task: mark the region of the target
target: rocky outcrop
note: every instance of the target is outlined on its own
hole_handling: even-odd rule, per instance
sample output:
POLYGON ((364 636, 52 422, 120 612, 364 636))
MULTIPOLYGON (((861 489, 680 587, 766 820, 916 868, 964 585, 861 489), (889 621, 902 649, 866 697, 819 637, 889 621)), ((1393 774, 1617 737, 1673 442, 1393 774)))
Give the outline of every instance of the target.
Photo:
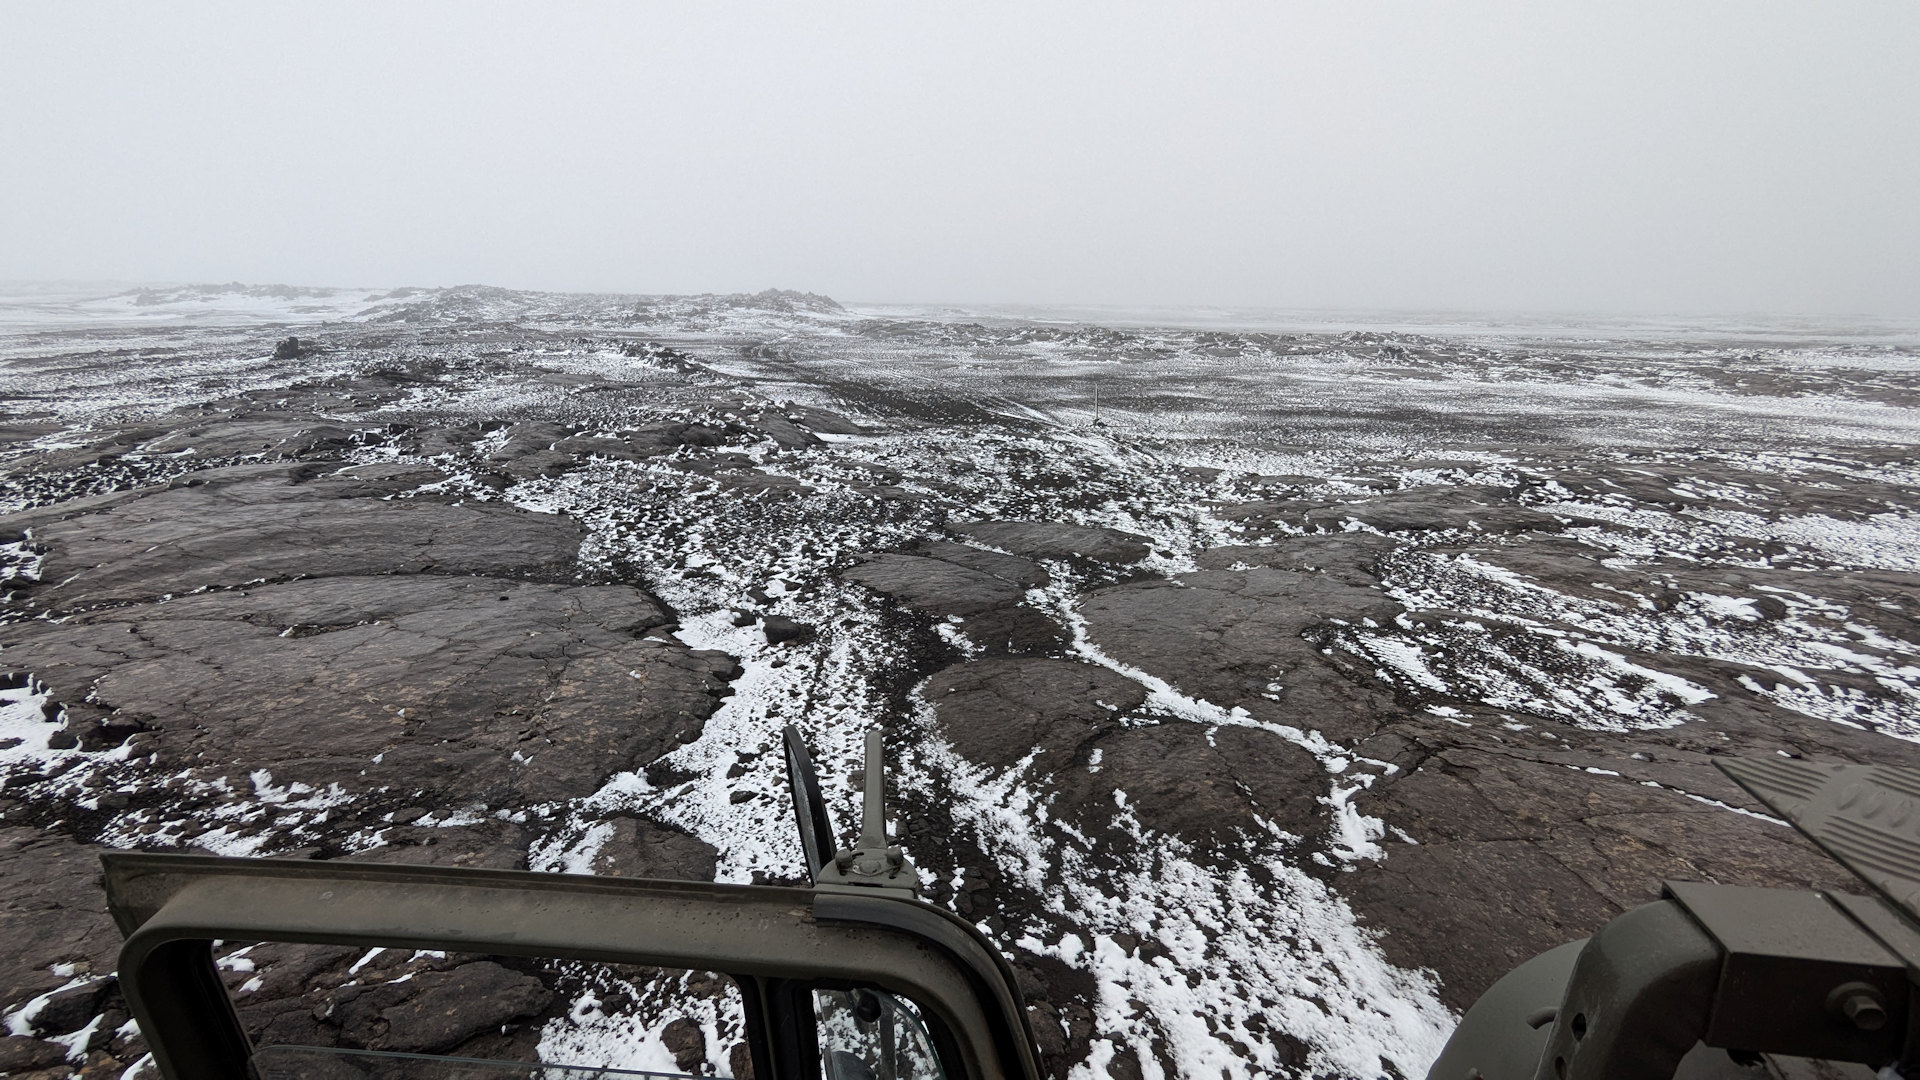
POLYGON ((1053 619, 1025 603, 1028 590, 1048 583, 1047 573, 1031 560, 957 543, 938 541, 914 544, 905 551, 862 556, 859 563, 842 571, 841 577, 888 596, 904 606, 945 621, 962 632, 972 645, 990 654, 1039 652, 1060 647, 1064 642, 1063 631, 1053 619))
MULTIPOLYGON (((0 1071, 121 1073, 141 1052, 108 973, 118 938, 97 907, 92 860, 102 846, 695 879, 792 880, 776 732, 789 719, 815 735, 839 821, 858 782, 852 730, 880 717, 902 772, 891 804, 932 899, 984 928, 1007 951, 1050 1073, 1211 1074, 1225 1055, 1304 1075, 1371 1039, 1386 1057, 1354 1075, 1418 1075, 1417 1047, 1510 965, 1649 898, 1661 878, 1855 888, 1713 769, 1727 753, 1914 765, 1920 732, 1912 452, 1901 411, 1920 401, 1902 348, 1869 343, 1859 376, 1819 352, 1773 359, 1693 343, 1511 347, 1402 334, 1274 334, 858 317, 814 297, 570 297, 474 287, 358 296, 317 359, 271 365, 260 354, 287 329, 67 330, 14 338, 0 427, 0 656, 0 876, 0 1006, 26 1034, 0 1040, 0 1071), (1719 406, 1634 417, 1634 388, 1677 378, 1719 406), (1540 386, 1610 387, 1602 402, 1540 386)), ((592 988, 575 972, 502 958, 264 944, 223 947, 222 971, 255 1039, 522 1058, 579 1010, 659 1007, 644 1023, 681 1070, 747 1071, 737 1033, 699 1019, 716 982, 637 979, 660 994, 592 988)), ((234 289, 155 294, 123 304, 202 304, 234 289)), ((269 290, 247 302, 348 303, 269 290)))
POLYGON ((1145 538, 1111 528, 1079 526, 1057 521, 977 521, 953 526, 958 532, 982 544, 1031 558, 1084 558, 1113 563, 1133 563, 1145 558, 1152 548, 1145 538))
POLYGON ((1095 665, 1037 657, 1006 657, 953 666, 932 676, 922 688, 922 697, 935 704, 943 733, 966 760, 1002 769, 1038 752, 1042 771, 1082 759, 1096 738, 1115 730, 1119 717, 1142 704, 1145 695, 1139 684, 1095 665))
POLYGON ((1016 602, 1025 591, 1015 582, 988 572, 934 558, 901 554, 879 554, 843 572, 842 577, 895 597, 908 605, 935 615, 974 615, 1016 602))
POLYGON ((1352 679, 1327 662, 1320 643, 1308 639, 1307 632, 1339 620, 1349 624, 1390 623, 1400 608, 1376 589, 1341 582, 1328 574, 1262 569, 1234 571, 1209 571, 1119 585, 1092 593, 1080 607, 1092 642, 1119 661, 1147 671, 1171 672, 1180 691, 1226 709, 1242 709, 1255 719, 1315 729, 1342 740, 1370 733, 1391 708, 1391 695, 1368 681, 1352 679))
POLYGON ((56 991, 75 978, 107 975, 114 970, 120 942, 109 917, 99 885, 99 848, 30 827, 0 827, 0 878, 8 882, 7 897, 0 905, 0 1007, 10 1009, 27 1000, 56 991))
MULTIPOLYGON (((1660 882, 1667 879, 1860 891, 1858 883, 1790 829, 1780 824, 1729 813, 1713 803, 1674 797, 1676 790, 1750 807, 1752 802, 1700 758, 1654 764, 1639 762, 1616 746, 1550 754, 1497 745, 1439 749, 1398 775, 1388 777, 1359 800, 1367 811, 1381 815, 1407 834, 1381 862, 1364 865, 1342 882, 1343 889, 1382 935, 1382 946, 1397 963, 1449 973, 1441 991, 1448 1004, 1464 1010, 1482 990, 1521 961, 1564 941, 1586 935, 1623 910, 1658 899, 1660 882), (1612 774, 1637 768, 1662 779, 1623 785, 1612 774), (1481 928, 1496 917, 1504 931, 1490 940, 1481 928), (1462 951, 1461 942, 1485 942, 1462 951)), ((1420 741, 1437 748, 1452 740, 1423 733, 1420 741)))
POLYGON ((381 469, 333 471, 315 476, 290 465, 262 464, 199 472, 162 489, 133 492, 109 506, 31 515, 35 539, 48 547, 50 585, 35 590, 31 603, 38 611, 68 611, 271 581, 357 574, 476 574, 552 580, 568 577, 581 532, 567 519, 483 505, 454 506, 431 500, 396 503, 385 498, 438 474, 381 469))
MULTIPOLYGON (((351 444, 350 432, 298 418, 196 419, 169 431, 145 431, 131 444, 207 465, 163 482, 54 503, 1 519, 0 535, 31 530, 35 571, 17 582, 14 609, 36 618, 0 620, 0 668, 34 674, 28 689, 46 698, 51 766, 11 772, 0 795, 0 863, 15 886, 0 919, 0 1010, 47 993, 33 1036, 0 1044, 5 1069, 62 1068, 70 1049, 54 1042, 107 1009, 112 969, 120 938, 102 909, 96 844, 472 867, 525 868, 531 839, 523 808, 585 797, 615 772, 639 768, 696 738, 739 668, 730 656, 691 650, 671 637, 674 614, 632 584, 583 583, 575 557, 584 531, 571 519, 414 491, 446 478, 432 466, 313 464, 351 444), (110 771, 87 764, 106 750, 120 754, 110 771)), ((468 958, 389 974, 400 982, 346 978, 350 955, 317 947, 265 946, 233 985, 257 1036, 409 1052, 527 1053, 554 996, 541 974, 468 958)), ((714 851, 686 834, 622 817, 599 850, 600 873, 711 879, 714 851)), ((118 1032, 124 1012, 76 1053, 127 1062, 141 1053, 118 1032)), ((529 444, 555 435, 524 430, 529 444)))

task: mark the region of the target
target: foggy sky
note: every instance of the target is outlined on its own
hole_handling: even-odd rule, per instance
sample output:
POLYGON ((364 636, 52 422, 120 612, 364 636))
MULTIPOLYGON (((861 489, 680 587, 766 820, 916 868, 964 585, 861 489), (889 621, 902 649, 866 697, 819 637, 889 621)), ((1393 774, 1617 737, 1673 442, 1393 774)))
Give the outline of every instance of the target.
POLYGON ((529 288, 656 293, 799 288, 865 302, 1162 304, 1602 312, 1920 314, 1920 3, 1208 3, 1136 4, 315 4, 0 4, 0 278, 421 286, 477 282, 529 288))

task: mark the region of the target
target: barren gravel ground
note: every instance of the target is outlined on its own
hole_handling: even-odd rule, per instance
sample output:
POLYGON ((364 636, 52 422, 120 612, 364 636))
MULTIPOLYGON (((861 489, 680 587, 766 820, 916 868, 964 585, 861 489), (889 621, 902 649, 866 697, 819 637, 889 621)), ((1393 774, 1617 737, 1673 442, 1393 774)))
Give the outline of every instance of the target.
MULTIPOLYGON (((678 298, 558 296, 476 288, 395 293, 229 287, 101 296, 35 294, 0 303, 0 812, 0 1073, 121 1075, 145 1053, 110 979, 118 940, 97 898, 95 851, 117 846, 767 882, 799 877, 776 734, 789 721, 809 734, 848 828, 861 733, 886 726, 897 830, 923 872, 924 895, 980 924, 1014 960, 1049 1067, 1059 1076, 1422 1076, 1462 1008, 1509 966, 1653 897, 1660 879, 1854 887, 1711 767, 1724 754, 1920 765, 1920 337, 1895 327, 1446 325, 1255 330, 1049 321, 1034 313, 854 312, 804 294, 678 298)), ((258 1039, 737 1073, 738 1006, 714 983, 442 956, 237 945, 222 963, 258 1039)))

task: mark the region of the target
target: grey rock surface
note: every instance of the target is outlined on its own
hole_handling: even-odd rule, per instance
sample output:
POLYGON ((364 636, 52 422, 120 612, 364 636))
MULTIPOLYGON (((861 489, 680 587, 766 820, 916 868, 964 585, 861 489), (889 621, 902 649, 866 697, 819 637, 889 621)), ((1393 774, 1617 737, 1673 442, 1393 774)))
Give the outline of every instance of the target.
POLYGON ((966 760, 1006 768, 1037 751, 1044 755, 1039 767, 1052 772, 1054 762, 1079 761, 1097 736, 1117 728, 1117 716, 1138 707, 1146 697, 1139 685, 1106 669, 1089 664, 1034 657, 1006 657, 958 665, 934 674, 922 688, 922 697, 935 704, 942 730, 966 760))
MULTIPOLYGON (((1350 887, 1356 904, 1389 932, 1383 943, 1401 962, 1459 972, 1442 991, 1454 1008, 1467 1008, 1477 991, 1522 961, 1628 909, 1658 899, 1661 880, 1706 880, 1729 884, 1774 883, 1857 892, 1859 884, 1790 830, 1778 825, 1764 828, 1708 804, 1674 799, 1659 788, 1623 787, 1571 760, 1534 762, 1511 752, 1457 748, 1438 752, 1367 798, 1367 806, 1388 814, 1416 843, 1395 845, 1389 859, 1355 878, 1350 887), (1489 903, 1512 907, 1514 931, 1470 956, 1445 956, 1454 943, 1475 939, 1474 923, 1496 916, 1489 903)), ((1746 806, 1747 800, 1703 763, 1681 772, 1689 785, 1746 806)))
POLYGON ((452 1050, 485 1030, 496 1029, 514 1020, 537 1016, 551 1002, 552 994, 537 977, 508 970, 496 963, 480 960, 445 971, 428 971, 406 984, 375 986, 352 996, 343 991, 334 994, 331 1018, 365 1048, 405 1053, 432 1053, 452 1050))
POLYGON ((1335 619, 1350 623, 1390 623, 1400 609, 1378 591, 1341 582, 1325 574, 1261 569, 1241 571, 1208 571, 1120 585, 1091 593, 1080 608, 1092 641, 1116 659, 1144 670, 1179 672, 1175 682, 1182 692, 1227 709, 1243 709, 1254 718, 1316 729, 1341 739, 1370 732, 1392 696, 1327 664, 1319 642, 1307 640, 1306 633, 1335 619))
POLYGON ((1115 563, 1131 563, 1147 557, 1150 547, 1145 538, 1112 528, 1082 526, 1053 521, 989 520, 970 522, 953 527, 960 533, 981 543, 1030 558, 1058 558, 1081 557, 1115 563))
POLYGON ((372 478, 350 472, 308 479, 295 467, 262 465, 199 473, 175 486, 143 493, 97 512, 35 524, 35 539, 46 546, 61 575, 32 601, 39 609, 66 611, 262 581, 368 573, 497 574, 551 579, 565 573, 579 544, 580 531, 568 520, 485 506, 450 506, 429 501, 397 505, 382 498, 415 484, 375 474, 372 478))
POLYGON ((69 1053, 65 1045, 22 1036, 8 1036, 0 1039, 0 1071, 10 1076, 23 1076, 42 1070, 65 1065, 69 1053))
POLYGON ((56 967, 73 964, 75 971, 89 976, 113 972, 120 944, 98 885, 99 849, 32 828, 0 827, 0 881, 7 881, 6 896, 0 903, 0 999, 8 1010, 31 998, 57 990, 72 978, 56 974, 56 967))
POLYGON ((1065 801, 1090 817, 1122 804, 1142 826, 1196 845, 1215 845, 1230 852, 1237 841, 1263 829, 1256 816, 1298 837, 1314 833, 1323 813, 1317 789, 1324 770, 1310 754, 1270 732, 1233 726, 1209 730, 1191 724, 1176 723, 1118 730, 1099 739, 1095 746, 1103 751, 1098 770, 1081 770, 1064 777, 1061 788, 1065 801))
POLYGON ((908 605, 936 615, 974 615, 1013 603, 1025 593, 1018 583, 986 571, 955 564, 941 559, 901 554, 880 554, 844 571, 842 577, 897 598, 908 605))
MULTIPOLYGON (((983 928, 1008 955, 1052 1077, 1103 1065, 1108 1075, 1421 1076, 1456 1013, 1509 966, 1646 900, 1662 878, 1855 888, 1713 768, 1727 754, 1920 766, 1920 543, 1914 348, 1886 336, 1719 328, 1692 338, 1584 326, 1575 338, 1479 332, 1282 333, 861 315, 801 294, 675 298, 575 297, 467 287, 358 294, 335 321, 210 326, 186 314, 221 289, 151 290, 0 334, 0 960, 0 1014, 50 992, 37 1031, 94 1023, 74 1058, 44 1037, 0 1042, 0 1070, 120 1076, 144 1052, 109 981, 119 939, 99 906, 95 858, 104 847, 750 882, 797 881, 778 731, 795 722, 814 744, 837 822, 849 823, 866 727, 885 728, 892 818, 936 902, 983 928), (298 362, 268 358, 297 332, 298 362)), ((221 971, 254 1038, 523 1058, 597 1014, 664 1036, 645 1059, 740 1075, 743 1030, 714 979, 350 948, 231 945, 221 971)))
POLYGON ((296 781, 311 786, 426 791, 453 804, 545 801, 590 789, 609 774, 650 760, 699 730, 732 663, 637 635, 667 618, 644 594, 625 586, 574 587, 471 577, 330 577, 119 607, 72 618, 51 631, 19 623, 0 630, 9 661, 40 673, 58 696, 156 733, 155 767, 230 772, 238 780, 263 767, 280 787, 296 781))
POLYGON ((617 817, 610 820, 611 827, 594 858, 592 872, 599 876, 701 881, 713 880, 718 855, 713 847, 686 833, 629 817, 617 817))

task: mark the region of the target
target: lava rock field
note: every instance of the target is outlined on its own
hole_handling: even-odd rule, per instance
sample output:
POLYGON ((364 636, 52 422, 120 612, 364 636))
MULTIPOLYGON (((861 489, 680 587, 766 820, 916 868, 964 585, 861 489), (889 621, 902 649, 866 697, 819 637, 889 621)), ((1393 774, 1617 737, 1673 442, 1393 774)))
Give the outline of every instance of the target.
MULTIPOLYGON (((1054 1076, 1422 1076, 1463 1008, 1511 966, 1655 897, 1663 878, 1863 890, 1713 767, 1730 754, 1920 766, 1920 337, 1888 330, 1696 324, 1169 327, 991 312, 851 309, 807 293, 637 298, 462 289, 386 291, 224 287, 0 300, 0 1074, 139 1076, 145 1047, 112 980, 119 940, 97 888, 99 850, 121 848, 778 883, 801 879, 778 733, 795 723, 813 744, 840 828, 851 834, 864 731, 885 728, 893 830, 922 872, 922 895, 979 925, 1011 959, 1054 1076)), ((737 998, 715 979, 464 956, 231 943, 219 962, 256 1040, 743 1075, 737 998)))

